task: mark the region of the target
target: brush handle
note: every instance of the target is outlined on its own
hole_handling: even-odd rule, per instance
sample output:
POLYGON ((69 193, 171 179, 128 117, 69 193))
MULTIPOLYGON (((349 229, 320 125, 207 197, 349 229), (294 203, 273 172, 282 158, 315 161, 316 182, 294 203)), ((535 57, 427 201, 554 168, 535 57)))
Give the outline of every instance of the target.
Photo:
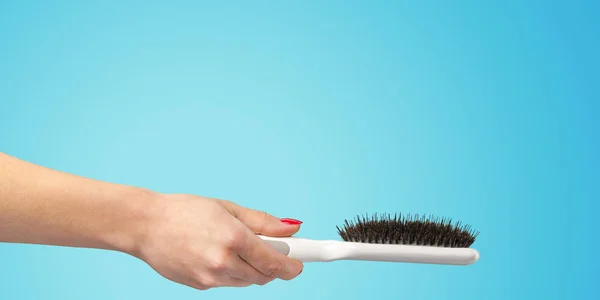
POLYGON ((279 238, 259 235, 259 237, 268 243, 281 253, 291 258, 296 259, 302 262, 327 262, 339 260, 352 260, 396 262, 453 265, 469 265, 479 260, 479 252, 471 248, 453 248, 426 246, 382 244, 375 244, 329 240, 314 240, 302 238, 290 237, 279 238))

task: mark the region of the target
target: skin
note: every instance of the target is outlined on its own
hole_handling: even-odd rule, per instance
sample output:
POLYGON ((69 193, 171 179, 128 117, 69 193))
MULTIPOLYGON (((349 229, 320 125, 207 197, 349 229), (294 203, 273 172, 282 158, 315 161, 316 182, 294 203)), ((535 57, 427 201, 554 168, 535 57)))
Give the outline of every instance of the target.
POLYGON ((144 261, 165 278, 201 290, 217 287, 242 287, 252 285, 264 285, 275 279, 290 280, 299 275, 303 268, 302 263, 279 253, 255 234, 261 234, 269 236, 291 236, 299 230, 300 225, 290 225, 269 214, 239 206, 232 202, 218 199, 181 194, 163 194, 136 187, 104 182, 65 173, 40 166, 0 153, 0 242, 34 244, 101 249, 119 251, 136 257, 144 261))

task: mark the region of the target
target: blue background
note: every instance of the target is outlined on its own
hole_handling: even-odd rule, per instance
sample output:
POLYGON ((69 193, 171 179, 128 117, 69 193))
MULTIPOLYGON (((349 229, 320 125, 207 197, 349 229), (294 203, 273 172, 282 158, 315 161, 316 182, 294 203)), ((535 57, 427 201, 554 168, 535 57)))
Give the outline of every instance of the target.
POLYGON ((263 287, 198 291, 165 280, 140 261, 119 253, 96 250, 0 244, 0 299, 357 299, 599 299, 598 216, 600 189, 600 101, 600 26, 598 1, 504 1, 497 2, 467 1, 252 1, 201 3, 197 1, 97 1, 0 1, 0 151, 38 164, 97 179, 146 187, 163 192, 190 193, 233 200, 242 205, 305 221, 298 236, 320 239, 339 239, 334 227, 346 219, 365 212, 402 212, 444 215, 472 224, 481 234, 473 247, 481 251, 481 261, 469 267, 354 262, 308 263, 302 275, 291 282, 277 281, 263 287))

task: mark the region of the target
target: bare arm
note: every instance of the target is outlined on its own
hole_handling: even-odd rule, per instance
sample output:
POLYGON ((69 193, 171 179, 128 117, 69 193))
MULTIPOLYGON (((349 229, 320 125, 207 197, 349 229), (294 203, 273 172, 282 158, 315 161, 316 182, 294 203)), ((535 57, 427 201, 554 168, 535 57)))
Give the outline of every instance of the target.
POLYGON ((252 284, 264 285, 275 278, 288 280, 297 276, 302 270, 302 264, 280 254, 256 237, 257 233, 276 236, 288 236, 298 231, 300 224, 289 224, 268 214, 241 207, 232 202, 190 195, 165 195, 139 188, 88 179, 35 165, 4 154, 0 152, 0 242, 38 244, 105 249, 119 251, 133 255, 147 262, 158 272, 171 280, 200 289, 222 286, 246 286, 252 284))
POLYGON ((136 248, 135 242, 143 233, 144 225, 150 218, 154 201, 151 192, 136 188, 97 181, 76 176, 41 167, 0 153, 0 241, 5 242, 44 244, 64 246, 85 247, 126 251, 130 252, 136 248))

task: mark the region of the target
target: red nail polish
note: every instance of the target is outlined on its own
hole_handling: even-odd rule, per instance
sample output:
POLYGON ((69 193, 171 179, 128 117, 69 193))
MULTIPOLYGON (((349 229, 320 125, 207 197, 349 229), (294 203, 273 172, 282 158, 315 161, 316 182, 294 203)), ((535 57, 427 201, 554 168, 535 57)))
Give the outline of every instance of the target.
POLYGON ((303 223, 304 222, 295 219, 287 218, 283 218, 282 217, 281 222, 291 225, 298 225, 303 223))

